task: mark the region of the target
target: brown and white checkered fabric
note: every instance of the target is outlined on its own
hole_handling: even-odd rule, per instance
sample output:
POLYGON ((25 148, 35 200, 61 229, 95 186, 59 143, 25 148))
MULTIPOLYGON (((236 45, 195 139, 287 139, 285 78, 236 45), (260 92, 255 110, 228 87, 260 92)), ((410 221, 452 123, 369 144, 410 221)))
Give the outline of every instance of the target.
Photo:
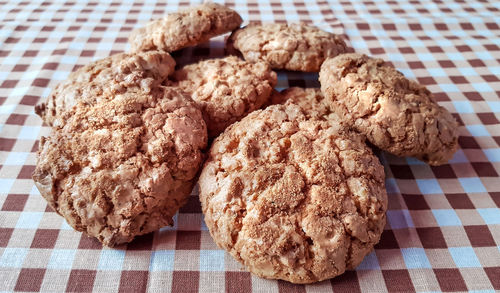
MULTIPOLYGON (((39 137, 50 131, 33 112, 33 106, 48 95, 52 88, 72 71, 88 62, 128 49, 127 38, 131 30, 152 19, 196 3, 187 1, 123 3, 119 1, 4 1, 0 1, 0 291, 30 291, 59 292, 63 291, 132 292, 150 291, 195 292, 407 292, 466 291, 489 292, 500 291, 500 6, 496 0, 434 0, 268 1, 233 1, 224 3, 237 10, 246 21, 279 22, 306 22, 345 36, 354 50, 387 59, 407 76, 427 85, 437 98, 460 122, 460 148, 449 164, 434 168, 413 159, 398 158, 384 153, 379 154, 387 175, 386 185, 389 197, 388 222, 380 243, 358 268, 332 280, 306 286, 262 279, 252 275, 214 244, 203 221, 196 190, 176 217, 175 226, 161 229, 116 249, 102 248, 98 242, 74 231, 44 201, 31 180, 39 137)), ((180 63, 224 55, 223 36, 205 44, 173 54, 180 63)), ((318 87, 317 74, 279 72, 278 89, 293 86, 318 87)))

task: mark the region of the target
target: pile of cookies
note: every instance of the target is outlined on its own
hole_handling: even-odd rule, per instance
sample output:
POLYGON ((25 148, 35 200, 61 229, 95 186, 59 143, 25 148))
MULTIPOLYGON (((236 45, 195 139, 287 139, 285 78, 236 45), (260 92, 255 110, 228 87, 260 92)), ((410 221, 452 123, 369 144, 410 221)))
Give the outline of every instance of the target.
POLYGON ((350 52, 341 37, 304 24, 252 24, 240 29, 242 18, 234 11, 218 4, 208 3, 169 15, 133 32, 130 37, 131 52, 118 54, 92 63, 77 70, 55 88, 45 103, 36 107, 36 111, 53 130, 49 137, 42 137, 33 178, 43 197, 74 228, 96 238, 109 247, 132 241, 134 237, 172 224, 172 217, 186 201, 195 183, 199 182, 200 198, 206 223, 215 242, 257 275, 297 283, 309 283, 331 278, 357 266, 379 240, 386 221, 387 200, 384 169, 366 142, 397 156, 412 156, 433 165, 446 164, 457 148, 457 123, 449 113, 437 104, 429 91, 378 59, 350 52), (239 55, 201 61, 175 70, 175 61, 168 53, 204 42, 215 36, 233 31, 227 42, 227 51, 239 55), (318 72, 321 89, 291 88, 276 92, 277 75, 272 69, 318 72))

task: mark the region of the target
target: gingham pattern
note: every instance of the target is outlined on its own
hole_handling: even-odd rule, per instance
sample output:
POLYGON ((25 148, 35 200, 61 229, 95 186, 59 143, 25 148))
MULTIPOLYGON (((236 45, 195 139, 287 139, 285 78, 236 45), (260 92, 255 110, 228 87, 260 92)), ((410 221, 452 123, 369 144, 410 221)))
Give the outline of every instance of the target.
MULTIPOLYGON (((130 31, 151 19, 193 4, 186 1, 127 3, 104 1, 84 3, 80 1, 0 2, 0 291, 85 291, 110 292, 114 291, 235 292, 326 292, 337 291, 360 292, 402 292, 459 291, 492 292, 500 288, 500 1, 484 0, 336 1, 236 1, 225 4, 236 9, 246 21, 285 22, 303 21, 346 36, 356 50, 389 60, 407 76, 427 85, 437 98, 460 122, 460 148, 450 163, 439 167, 431 167, 413 159, 398 158, 384 153, 379 154, 387 175, 386 185, 389 198, 388 223, 380 243, 358 268, 330 281, 305 286, 261 279, 250 274, 214 244, 203 221, 196 191, 176 217, 175 226, 164 228, 117 249, 102 248, 98 242, 72 230, 43 200, 30 178, 34 168, 38 139, 50 131, 33 112, 33 106, 73 70, 91 61, 128 48, 126 41, 130 31)), ((223 55, 223 38, 219 37, 209 43, 174 54, 180 63, 195 59, 223 55)), ((278 87, 319 85, 316 74, 280 73, 278 87)))

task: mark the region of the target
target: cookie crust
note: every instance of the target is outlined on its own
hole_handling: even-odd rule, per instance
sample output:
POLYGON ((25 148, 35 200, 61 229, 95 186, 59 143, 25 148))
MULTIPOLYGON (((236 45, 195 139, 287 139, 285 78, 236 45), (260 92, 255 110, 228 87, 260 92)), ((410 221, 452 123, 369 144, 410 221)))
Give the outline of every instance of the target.
POLYGON ((352 53, 342 55, 326 60, 322 66, 319 77, 323 94, 330 99, 343 114, 345 120, 351 121, 355 129, 366 136, 370 142, 381 149, 389 152, 398 156, 413 156, 431 165, 438 165, 445 164, 454 154, 458 146, 458 139, 457 122, 446 109, 438 105, 430 91, 425 87, 414 81, 408 79, 394 68, 385 64, 382 59, 374 59, 364 55, 352 53))
POLYGON ((227 127, 260 107, 269 100, 272 91, 277 82, 277 76, 265 62, 250 63, 233 56, 229 56, 221 59, 211 59, 188 65, 176 71, 172 77, 172 84, 191 94, 193 100, 197 103, 204 114, 207 125, 209 137, 213 138, 220 134, 227 127))
MULTIPOLYGON (((243 28, 236 30, 231 36, 227 44, 240 51, 247 61, 255 62, 261 60, 268 62, 273 69, 284 69, 296 71, 314 72, 318 72, 323 61, 327 58, 346 52, 347 47, 342 38, 337 35, 323 31, 316 27, 303 24, 251 24, 243 28)), ((230 53, 232 48, 227 48, 230 53)))
POLYGON ((78 69, 70 74, 67 80, 57 85, 44 103, 40 104, 35 107, 35 112, 41 117, 43 121, 49 125, 63 125, 64 121, 57 122, 58 118, 62 117, 64 112, 71 109, 79 101, 88 104, 92 104, 98 101, 101 96, 105 93, 110 94, 117 94, 125 92, 128 88, 138 88, 143 91, 150 92, 154 88, 159 85, 174 71, 175 63, 173 59, 168 53, 159 51, 152 51, 148 52, 141 52, 136 54, 122 53, 111 56, 91 63, 78 69))
POLYGON ((324 96, 319 88, 312 88, 290 87, 279 92, 275 91, 271 97, 271 104, 282 104, 286 105, 290 104, 294 104, 300 107, 303 111, 307 119, 312 118, 326 120, 335 120, 335 123, 342 123, 339 116, 335 112, 329 101, 324 96))
POLYGON ((41 138, 36 167, 33 176, 36 186, 52 208, 67 220, 73 228, 97 239, 108 247, 132 241, 135 236, 148 233, 173 222, 172 217, 190 194, 196 174, 202 163, 202 149, 206 148, 207 140, 206 127, 199 110, 188 96, 175 88, 159 87, 149 93, 133 90, 104 99, 98 105, 91 105, 80 102, 69 112, 65 113, 67 123, 60 127, 54 127, 51 136, 41 138))
POLYGON ((314 119, 307 119, 298 106, 293 105, 275 105, 252 113, 230 127, 213 142, 199 180, 200 195, 205 221, 215 242, 248 268, 252 272, 264 278, 281 279, 296 283, 310 283, 334 277, 357 266, 379 240, 385 223, 385 212, 387 208, 387 197, 384 184, 384 170, 378 160, 364 143, 360 136, 341 127, 314 119))
POLYGON ((144 27, 134 30, 129 38, 129 42, 131 45, 131 51, 144 51, 157 49, 171 52, 208 41, 212 37, 229 32, 239 27, 242 22, 241 16, 235 11, 222 5, 214 3, 206 3, 178 12, 169 14, 164 18, 150 22, 144 27))

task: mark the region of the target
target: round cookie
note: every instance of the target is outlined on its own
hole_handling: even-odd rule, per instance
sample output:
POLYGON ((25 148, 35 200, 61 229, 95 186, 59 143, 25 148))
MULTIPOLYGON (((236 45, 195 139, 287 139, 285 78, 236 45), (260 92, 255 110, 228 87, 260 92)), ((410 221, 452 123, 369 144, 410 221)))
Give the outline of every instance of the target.
POLYGON ((151 89, 159 85, 174 71, 175 63, 173 59, 168 53, 160 51, 151 51, 149 52, 141 52, 136 54, 122 53, 98 60, 80 68, 76 71, 71 73, 67 80, 57 85, 45 102, 35 107, 35 112, 49 125, 64 124, 64 121, 57 122, 64 112, 70 109, 79 101, 90 104, 95 103, 104 92, 108 92, 111 94, 121 93, 132 87, 137 87, 144 91, 151 91, 151 89))
POLYGON ((66 125, 54 128, 50 137, 41 137, 36 167, 33 176, 36 186, 52 208, 66 219, 69 225, 76 229, 96 238, 107 247, 129 242, 136 236, 148 233, 173 222, 172 217, 189 196, 203 158, 201 150, 205 148, 207 143, 206 127, 200 111, 189 97, 179 89, 168 87, 157 87, 150 93, 134 89, 102 99, 99 104, 91 105, 79 102, 65 116, 66 125))
POLYGON ((319 77, 323 94, 331 100, 347 120, 352 122, 355 129, 366 136, 370 142, 381 149, 399 156, 413 156, 431 165, 438 165, 445 164, 454 154, 458 146, 457 122, 447 110, 437 104, 432 94, 423 86, 414 81, 409 80, 394 68, 385 64, 382 59, 375 59, 359 54, 345 54, 326 60, 322 66, 319 77))
POLYGON ((342 123, 339 116, 336 114, 328 99, 327 101, 319 88, 309 88, 291 87, 279 92, 275 91, 271 97, 271 104, 285 104, 287 105, 291 103, 299 106, 303 111, 307 119, 313 118, 326 120, 330 119, 335 120, 335 123, 342 123))
MULTIPOLYGON (((345 43, 342 38, 334 34, 323 31, 316 27, 303 24, 251 24, 243 28, 236 30, 230 37, 228 44, 241 52, 244 57, 247 61, 255 62, 261 60, 268 62, 273 69, 284 69, 296 71, 314 72, 318 72, 323 61, 327 58, 346 52, 347 48, 345 43)), ((233 51, 229 47, 227 51, 233 51)))
POLYGON ((357 266, 379 240, 386 220, 387 198, 384 183, 384 169, 368 147, 364 143, 361 136, 333 123, 306 118, 297 105, 272 105, 264 110, 255 111, 231 126, 213 142, 199 180, 200 198, 206 224, 215 242, 248 268, 252 272, 264 278, 281 279, 296 283, 310 283, 334 277, 357 266))
POLYGON ((164 18, 150 22, 144 27, 134 30, 128 39, 131 46, 131 51, 144 51, 157 49, 172 52, 187 47, 208 41, 212 37, 229 32, 239 27, 242 22, 241 16, 235 11, 222 5, 214 3, 206 3, 178 12, 169 14, 164 18))
POLYGON ((172 77, 173 84, 189 93, 202 110, 206 121, 209 137, 213 138, 223 132, 226 127, 239 120, 251 112, 259 108, 267 102, 277 81, 277 76, 265 62, 250 63, 233 56, 219 59, 211 59, 188 65, 175 72, 172 77))

